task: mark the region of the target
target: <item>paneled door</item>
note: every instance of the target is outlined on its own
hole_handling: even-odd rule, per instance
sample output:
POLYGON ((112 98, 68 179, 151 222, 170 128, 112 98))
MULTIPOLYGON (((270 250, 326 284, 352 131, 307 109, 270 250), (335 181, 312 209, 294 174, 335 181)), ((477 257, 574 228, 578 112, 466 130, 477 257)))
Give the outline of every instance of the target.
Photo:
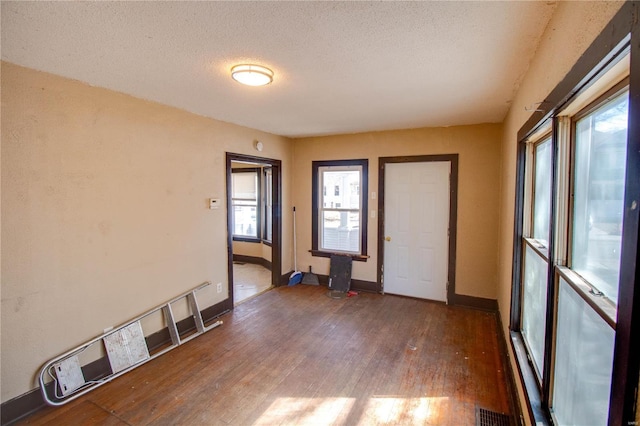
POLYGON ((383 288, 386 293, 447 302, 447 290, 449 241, 450 177, 451 163, 447 161, 427 161, 425 162, 389 163, 385 165, 384 188, 384 243, 383 288))

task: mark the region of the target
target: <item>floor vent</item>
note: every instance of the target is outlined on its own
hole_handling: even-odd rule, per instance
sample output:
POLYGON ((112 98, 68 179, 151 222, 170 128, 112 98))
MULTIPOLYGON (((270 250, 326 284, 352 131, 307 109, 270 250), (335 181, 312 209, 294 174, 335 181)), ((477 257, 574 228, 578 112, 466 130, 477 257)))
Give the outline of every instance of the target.
POLYGON ((511 416, 505 414, 487 410, 482 408, 476 407, 476 426, 512 426, 511 416))

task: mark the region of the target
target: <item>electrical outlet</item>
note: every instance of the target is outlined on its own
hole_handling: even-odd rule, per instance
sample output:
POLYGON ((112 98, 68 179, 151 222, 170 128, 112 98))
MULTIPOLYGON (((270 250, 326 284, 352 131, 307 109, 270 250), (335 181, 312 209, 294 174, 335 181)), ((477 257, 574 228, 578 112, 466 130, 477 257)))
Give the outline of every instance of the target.
POLYGON ((111 329, 112 331, 114 327, 112 326, 108 327, 103 330, 104 335, 105 334, 111 331, 111 329))
POLYGON ((222 292, 222 283, 217 283, 217 292, 220 293, 222 292))

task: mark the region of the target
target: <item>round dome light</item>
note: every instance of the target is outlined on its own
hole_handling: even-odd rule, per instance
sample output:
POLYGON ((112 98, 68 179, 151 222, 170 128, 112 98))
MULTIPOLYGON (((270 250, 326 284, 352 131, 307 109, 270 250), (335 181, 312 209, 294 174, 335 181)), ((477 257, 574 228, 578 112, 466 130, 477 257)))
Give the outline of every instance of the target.
POLYGON ((243 64, 232 67, 231 72, 232 78, 240 83, 251 86, 261 86, 269 84, 273 81, 273 71, 265 67, 257 65, 247 64, 243 64))

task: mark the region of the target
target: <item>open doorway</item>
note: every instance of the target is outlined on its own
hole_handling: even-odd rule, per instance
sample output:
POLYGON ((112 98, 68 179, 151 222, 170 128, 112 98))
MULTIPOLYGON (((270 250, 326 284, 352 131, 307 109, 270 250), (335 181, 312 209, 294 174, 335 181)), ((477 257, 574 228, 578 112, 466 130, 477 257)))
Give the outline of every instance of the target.
POLYGON ((281 161, 277 160, 239 154, 227 153, 226 170, 227 180, 228 268, 229 296, 235 305, 280 284, 281 275, 281 161))

